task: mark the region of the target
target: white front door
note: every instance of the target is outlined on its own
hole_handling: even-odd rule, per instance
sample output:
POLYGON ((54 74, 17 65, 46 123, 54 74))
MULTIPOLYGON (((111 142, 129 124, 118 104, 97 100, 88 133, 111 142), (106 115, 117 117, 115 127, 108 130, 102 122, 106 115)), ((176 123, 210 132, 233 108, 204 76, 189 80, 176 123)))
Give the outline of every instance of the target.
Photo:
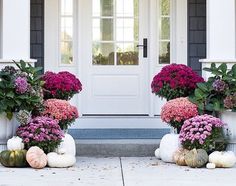
POLYGON ((147 51, 148 39, 148 3, 144 0, 128 0, 124 1, 116 0, 87 0, 80 6, 84 8, 83 15, 84 18, 81 26, 84 32, 83 39, 83 43, 86 43, 83 48, 84 58, 82 68, 82 75, 84 80, 83 85, 84 89, 82 102, 83 110, 83 115, 148 115, 149 111, 149 85, 148 72, 149 60, 147 51), (136 45, 147 45, 138 47, 136 45))

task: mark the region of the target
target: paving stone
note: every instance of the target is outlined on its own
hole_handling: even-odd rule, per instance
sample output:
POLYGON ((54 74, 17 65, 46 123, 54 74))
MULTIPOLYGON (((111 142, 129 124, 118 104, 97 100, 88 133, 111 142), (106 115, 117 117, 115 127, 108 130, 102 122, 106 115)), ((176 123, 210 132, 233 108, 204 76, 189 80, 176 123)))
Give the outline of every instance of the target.
POLYGON ((174 164, 167 164, 155 158, 142 157, 136 158, 137 157, 131 158, 122 158, 122 163, 124 178, 125 186, 186 186, 200 186, 198 185, 206 186, 231 186, 235 185, 236 179, 235 174, 236 176, 236 168, 226 169, 219 168, 213 170, 209 170, 205 168, 195 169, 184 167, 177 166, 174 164))
POLYGON ((121 173, 120 162, 119 158, 94 158, 78 157, 76 166, 71 168, 45 168, 41 170, 36 170, 29 168, 7 168, 0 166, 0 186, 46 186, 71 186, 75 185, 88 186, 123 186, 121 173))

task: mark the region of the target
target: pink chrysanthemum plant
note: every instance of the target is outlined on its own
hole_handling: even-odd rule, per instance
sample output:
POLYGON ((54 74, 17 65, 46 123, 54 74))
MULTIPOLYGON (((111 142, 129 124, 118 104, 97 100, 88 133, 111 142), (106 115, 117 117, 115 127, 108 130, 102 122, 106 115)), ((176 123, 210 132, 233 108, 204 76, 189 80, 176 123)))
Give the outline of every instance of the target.
POLYGON ((199 115, 189 119, 185 121, 181 129, 179 137, 181 143, 185 149, 189 149, 190 150, 195 148, 198 149, 204 149, 208 152, 210 152, 214 150, 225 150, 226 146, 226 139, 224 135, 223 129, 225 125, 221 120, 221 119, 206 114, 204 115, 199 115))
POLYGON ((198 113, 197 106, 189 101, 188 98, 186 98, 180 97, 182 98, 178 98, 168 101, 161 109, 161 120, 167 123, 178 131, 177 132, 178 134, 180 130, 185 120, 186 120, 193 117, 198 115, 198 113))
POLYGON ((68 101, 64 100, 54 99, 49 99, 44 102, 44 106, 45 108, 42 114, 42 115, 55 119, 59 121, 59 124, 62 130, 67 130, 70 125, 74 122, 77 117, 78 119, 78 111, 76 107, 71 105, 68 101))
POLYGON ((56 149, 61 142, 64 135, 63 131, 59 128, 58 121, 51 118, 42 116, 43 117, 39 116, 30 120, 30 122, 26 125, 21 125, 17 130, 16 134, 23 139, 23 142, 28 150, 31 146, 37 146, 44 150, 45 154, 51 152, 56 149))

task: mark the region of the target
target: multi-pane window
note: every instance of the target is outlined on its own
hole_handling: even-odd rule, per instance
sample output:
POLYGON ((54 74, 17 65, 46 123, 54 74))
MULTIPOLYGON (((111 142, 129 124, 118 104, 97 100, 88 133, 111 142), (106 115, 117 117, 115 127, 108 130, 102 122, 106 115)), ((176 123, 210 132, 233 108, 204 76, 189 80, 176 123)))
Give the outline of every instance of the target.
POLYGON ((73 6, 74 0, 60 0, 60 63, 63 64, 72 64, 73 62, 73 6))
POLYGON ((138 43, 139 28, 138 21, 138 13, 139 11, 138 0, 93 0, 93 11, 92 15, 93 19, 92 31, 93 35, 93 65, 138 65, 138 50, 136 46, 138 43))
POLYGON ((170 7, 171 9, 171 4, 170 0, 160 0, 159 3, 159 13, 160 11, 159 20, 159 25, 158 23, 159 29, 159 64, 169 64, 170 62, 170 54, 171 40, 170 36, 171 24, 171 18, 170 11, 171 13, 170 7))

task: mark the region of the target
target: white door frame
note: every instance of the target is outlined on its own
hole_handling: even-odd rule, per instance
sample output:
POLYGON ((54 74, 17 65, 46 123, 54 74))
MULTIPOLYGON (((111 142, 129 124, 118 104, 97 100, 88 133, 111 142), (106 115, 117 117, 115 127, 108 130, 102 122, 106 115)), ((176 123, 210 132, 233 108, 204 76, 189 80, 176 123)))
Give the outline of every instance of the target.
MULTIPOLYGON (((78 61, 76 61, 75 66, 64 66, 58 64, 59 52, 59 20, 58 16, 59 8, 57 4, 58 0, 52 0, 48 1, 45 1, 45 71, 47 70, 56 71, 67 70, 78 75, 83 83, 86 81, 81 74, 86 72, 83 68, 83 60, 85 54, 82 49, 86 45, 91 45, 91 43, 83 41, 83 36, 80 30, 77 31, 78 37, 78 49, 77 51, 78 61)), ((150 95, 150 117, 144 117, 140 118, 134 117, 110 117, 112 118, 83 117, 78 120, 71 128, 155 128, 166 127, 166 125, 162 125, 159 116, 155 116, 160 112, 160 99, 153 95, 150 95), (131 121, 134 125, 129 125, 131 121), (129 123, 125 122, 129 120, 129 123), (102 122, 95 122, 100 121, 102 122)), ((187 0, 176 0, 176 6, 174 14, 175 30, 171 35, 175 38, 172 48, 175 49, 172 59, 173 63, 178 63, 187 64, 187 0)), ((150 10, 149 30, 150 34, 149 39, 149 61, 155 61, 157 56, 156 52, 156 40, 155 36, 157 32, 157 25, 153 24, 156 20, 157 11, 155 10, 156 4, 156 0, 146 0, 151 3, 149 4, 150 10)), ((87 19, 91 19, 91 17, 82 17, 83 11, 86 11, 86 7, 79 6, 82 0, 78 0, 79 5, 78 12, 78 20, 76 21, 79 29, 82 29, 82 21, 86 22, 87 19)), ((151 81, 153 77, 162 67, 162 65, 148 62, 150 66, 149 71, 149 81, 151 81)), ((79 96, 75 96, 72 102, 77 105, 79 110, 83 107, 80 100, 83 92, 79 96)), ((149 90, 151 93, 151 89, 149 86, 149 90)))

